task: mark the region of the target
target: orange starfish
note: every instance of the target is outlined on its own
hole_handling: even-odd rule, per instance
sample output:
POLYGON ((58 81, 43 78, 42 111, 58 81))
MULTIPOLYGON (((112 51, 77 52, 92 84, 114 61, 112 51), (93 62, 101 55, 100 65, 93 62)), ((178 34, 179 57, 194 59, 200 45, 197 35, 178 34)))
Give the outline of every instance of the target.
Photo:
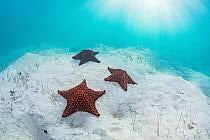
POLYGON ((94 115, 98 116, 100 115, 97 110, 95 105, 95 101, 105 93, 105 89, 104 91, 95 91, 88 88, 86 84, 86 80, 83 80, 80 84, 75 87, 65 91, 62 91, 58 90, 58 93, 62 96, 67 100, 67 104, 65 109, 62 115, 62 117, 66 117, 78 111, 88 112, 94 115))
POLYGON ((113 69, 108 67, 109 72, 110 70, 111 75, 103 80, 113 82, 115 82, 119 83, 122 88, 126 91, 127 91, 127 84, 136 84, 127 73, 126 71, 119 69, 113 69))

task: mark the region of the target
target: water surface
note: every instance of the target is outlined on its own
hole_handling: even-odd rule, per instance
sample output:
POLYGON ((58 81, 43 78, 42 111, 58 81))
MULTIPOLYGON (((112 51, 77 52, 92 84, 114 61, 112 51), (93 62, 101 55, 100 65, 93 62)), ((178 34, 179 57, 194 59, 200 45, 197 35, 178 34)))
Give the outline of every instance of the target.
POLYGON ((53 0, 49 1, 45 0, 38 0, 34 1, 28 0, 2 0, 0 3, 0 49, 1 71, 18 58, 27 52, 31 52, 35 50, 39 50, 53 48, 67 48, 71 50, 78 51, 85 48, 87 49, 98 44, 101 44, 118 48, 133 47, 137 49, 148 48, 152 53, 146 56, 149 63, 155 67, 159 71, 183 77, 185 79, 193 82, 202 89, 206 95, 210 95, 210 45, 209 38, 210 30, 209 1, 203 0, 191 2, 172 1, 173 6, 163 0, 158 3, 150 0, 150 4, 142 0, 139 6, 133 2, 128 3, 128 0, 122 0, 121 3, 114 0, 112 2, 101 0, 97 1, 93 0, 76 0, 78 1, 68 0, 59 1, 53 0), (159 13, 155 16, 151 9, 159 13), (143 5, 144 10, 137 9, 143 5), (135 10, 138 10, 137 14, 134 17, 135 10), (157 9, 162 7, 163 10, 157 9), (181 7, 178 9, 174 8, 181 7))

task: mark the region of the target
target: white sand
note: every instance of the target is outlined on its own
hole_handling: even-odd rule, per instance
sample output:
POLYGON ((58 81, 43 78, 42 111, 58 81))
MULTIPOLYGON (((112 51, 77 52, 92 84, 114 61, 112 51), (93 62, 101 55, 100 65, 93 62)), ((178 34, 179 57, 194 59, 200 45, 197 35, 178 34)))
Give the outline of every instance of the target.
POLYGON ((55 54, 56 50, 48 50, 39 54, 27 53, 4 71, 0 75, 0 140, 12 140, 16 139, 25 140, 42 140, 53 139, 58 140, 81 139, 109 139, 123 140, 130 139, 134 140, 149 139, 172 139, 176 140, 187 139, 199 139, 204 140, 209 138, 210 126, 210 114, 209 99, 198 89, 192 84, 180 77, 176 77, 160 73, 146 63, 143 56, 147 50, 141 51, 122 49, 113 50, 113 48, 101 47, 95 49, 101 52, 96 56, 102 63, 89 62, 81 66, 78 65, 79 62, 70 58, 78 52, 74 52, 67 54, 55 54), (61 117, 66 104, 65 99, 57 93, 57 90, 65 90, 73 87, 80 83, 83 79, 86 79, 88 87, 94 90, 106 90, 106 94, 99 98, 96 103, 97 108, 101 116, 98 118, 88 113, 78 112, 66 118, 61 117), (123 91, 118 84, 104 81, 104 78, 110 75, 107 69, 108 65, 112 68, 120 68, 126 70, 138 85, 129 85, 127 92, 123 91), (47 133, 43 132, 47 129, 47 133))

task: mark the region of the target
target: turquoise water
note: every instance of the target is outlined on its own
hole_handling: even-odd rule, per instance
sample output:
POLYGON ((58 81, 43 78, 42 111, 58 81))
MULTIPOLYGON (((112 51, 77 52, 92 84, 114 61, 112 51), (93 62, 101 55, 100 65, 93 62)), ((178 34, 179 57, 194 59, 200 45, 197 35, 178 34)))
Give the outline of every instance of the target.
POLYGON ((53 0, 49 1, 45 0, 38 0, 34 1, 26 0, 0 0, 0 49, 1 71, 22 55, 27 52, 57 47, 64 48, 69 48, 72 50, 81 50, 83 47, 87 49, 98 44, 102 44, 118 48, 133 47, 137 49, 141 49, 146 48, 150 49, 152 53, 146 56, 149 63, 155 67, 159 71, 176 75, 181 76, 185 79, 190 81, 194 81, 202 90, 206 95, 210 96, 210 36, 210 17, 209 13, 210 7, 209 1, 205 0, 195 0, 194 2, 178 1, 167 2, 167 0, 161 0, 160 2, 149 0, 150 2, 143 0, 139 3, 135 0, 132 3, 127 0, 122 0, 122 3, 116 1, 92 0, 79 0, 75 1, 71 0, 65 0, 59 1, 53 0))

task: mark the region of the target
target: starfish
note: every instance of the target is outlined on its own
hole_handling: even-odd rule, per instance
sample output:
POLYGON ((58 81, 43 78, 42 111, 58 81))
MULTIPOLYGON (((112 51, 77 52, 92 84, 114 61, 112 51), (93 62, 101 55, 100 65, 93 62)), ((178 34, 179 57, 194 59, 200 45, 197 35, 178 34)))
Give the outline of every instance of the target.
POLYGON ((105 89, 104 91, 95 91, 87 87, 86 80, 83 80, 80 84, 75 87, 65 91, 62 91, 58 90, 58 93, 62 96, 67 100, 67 104, 65 109, 62 115, 62 117, 66 117, 78 111, 81 111, 90 113, 94 115, 99 116, 100 115, 97 110, 95 105, 95 101, 105 93, 105 89))
POLYGON ((136 83, 135 83, 127 73, 126 71, 119 69, 113 69, 108 67, 109 72, 110 70, 111 75, 103 80, 113 82, 115 82, 119 83, 122 88, 126 91, 127 91, 127 84, 138 84, 136 83))
POLYGON ((91 50, 82 50, 82 51, 73 57, 72 58, 77 60, 81 60, 80 61, 79 65, 81 65, 89 61, 93 61, 99 63, 101 62, 94 56, 96 55, 100 52, 95 52, 91 50))

